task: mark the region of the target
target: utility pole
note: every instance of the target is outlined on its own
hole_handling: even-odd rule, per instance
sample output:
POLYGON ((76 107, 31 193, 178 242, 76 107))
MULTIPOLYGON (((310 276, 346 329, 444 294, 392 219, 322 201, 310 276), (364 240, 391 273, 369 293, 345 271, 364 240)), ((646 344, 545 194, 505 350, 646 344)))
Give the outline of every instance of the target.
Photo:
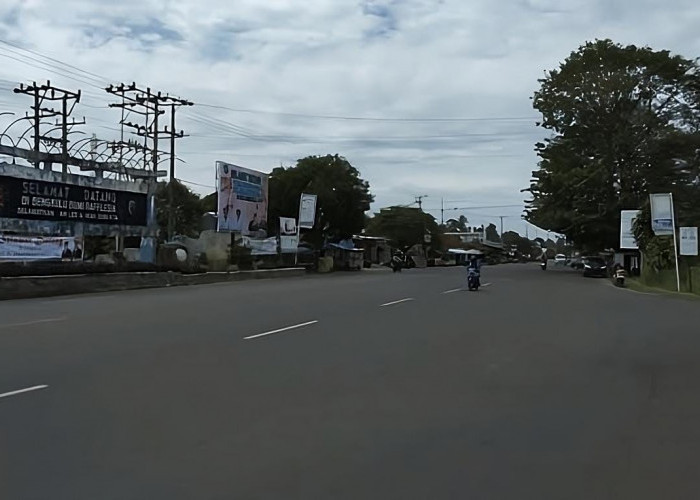
POLYGON ((415 197, 415 203, 417 203, 420 211, 421 210, 422 210, 422 199, 428 197, 428 195, 421 195, 415 197))
MULTIPOLYGON (((69 142, 68 137, 70 128, 76 125, 85 124, 85 118, 80 122, 73 121, 69 123, 69 118, 76 105, 80 101, 81 95, 80 91, 75 92, 55 87, 48 80, 46 84, 38 85, 34 82, 27 86, 23 84, 14 89, 14 93, 33 96, 33 117, 31 118, 33 127, 33 161, 35 168, 40 168, 40 153, 42 140, 51 147, 61 143, 61 154, 62 172, 66 174, 69 160, 68 147, 69 142), (61 129, 61 138, 41 134, 41 128, 42 120, 54 117, 60 117, 60 121, 54 124, 61 129), (52 108, 42 107, 45 101, 54 102, 61 101, 62 105, 60 112, 52 108)), ((45 169, 51 169, 51 162, 46 162, 45 169)))
POLYGON ((444 225, 444 198, 441 198, 441 225, 444 225))
POLYGON ((500 222, 500 233, 501 243, 503 240, 503 220, 505 216, 499 216, 500 222))
POLYGON ((165 131, 170 137, 170 172, 168 190, 168 206, 169 210, 168 217, 168 238, 171 239, 173 237, 175 228, 175 212, 176 210, 174 197, 175 181, 175 166, 176 158, 175 149, 176 139, 185 137, 184 131, 176 132, 176 120, 175 122, 176 109, 180 106, 192 106, 194 103, 181 99, 170 98, 171 116, 170 132, 166 126, 165 131))

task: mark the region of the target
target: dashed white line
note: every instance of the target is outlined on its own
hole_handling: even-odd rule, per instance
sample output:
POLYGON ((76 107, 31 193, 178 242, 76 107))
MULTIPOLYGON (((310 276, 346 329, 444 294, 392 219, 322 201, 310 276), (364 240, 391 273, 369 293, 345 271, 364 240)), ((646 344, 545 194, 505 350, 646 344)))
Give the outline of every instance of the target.
POLYGON ((3 328, 16 328, 35 325, 47 323, 58 322, 67 320, 67 317, 60 317, 56 318, 49 318, 30 321, 0 325, 0 329, 3 328))
POLYGON ((407 302, 415 300, 412 298, 406 298, 399 300, 390 302, 380 305, 380 307, 385 307, 398 304, 407 302))
POLYGON ((274 330, 259 334, 250 336, 243 339, 245 340, 249 340, 271 335, 308 326, 318 323, 318 319, 313 321, 311 321, 295 325, 279 329, 274 330))
POLYGON ((48 385, 38 385, 31 387, 27 388, 9 392, 0 394, 0 398, 4 398, 13 396, 25 393, 44 389, 48 388, 48 385))
POLYGON ((458 292, 463 290, 462 288, 458 288, 456 289, 448 290, 441 293, 444 294, 449 294, 458 292))
POLYGON ((484 288, 487 287, 492 286, 493 283, 485 283, 481 285, 483 289, 484 288))

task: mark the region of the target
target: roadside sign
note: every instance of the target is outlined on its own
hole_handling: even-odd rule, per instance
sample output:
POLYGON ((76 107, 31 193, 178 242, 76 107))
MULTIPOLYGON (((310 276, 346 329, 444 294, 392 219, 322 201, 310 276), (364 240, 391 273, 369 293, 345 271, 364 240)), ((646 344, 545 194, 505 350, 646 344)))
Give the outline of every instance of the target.
POLYGON ((672 195, 669 193, 662 193, 660 194, 650 194, 651 214, 651 223, 653 232, 658 236, 663 235, 674 235, 673 206, 672 195))
POLYGON ((315 221, 316 208, 317 196, 313 194, 307 194, 303 193, 300 200, 298 228, 310 229, 313 228, 315 221))
POLYGON ((698 256, 698 227, 679 227, 680 235, 680 255, 689 256, 698 256))
POLYGON ((620 249, 637 249, 639 248, 633 231, 634 223, 639 215, 640 210, 622 210, 621 213, 620 242, 620 249))

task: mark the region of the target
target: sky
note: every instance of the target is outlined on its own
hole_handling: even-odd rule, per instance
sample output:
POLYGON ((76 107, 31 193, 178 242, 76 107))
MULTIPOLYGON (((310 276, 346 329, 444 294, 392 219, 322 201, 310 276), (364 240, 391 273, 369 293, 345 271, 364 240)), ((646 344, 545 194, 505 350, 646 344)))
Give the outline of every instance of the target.
MULTIPOLYGON (((533 145, 548 134, 536 126, 538 115, 529 100, 547 70, 555 68, 584 42, 598 38, 668 50, 690 58, 700 57, 700 2, 693 0, 360 0, 121 0, 117 3, 92 0, 1 0, 0 5, 0 112, 25 113, 31 104, 30 98, 11 92, 17 84, 50 79, 54 85, 84 92, 73 116, 88 120, 81 130, 105 140, 118 139, 120 113, 107 105, 115 100, 103 90, 108 84, 131 83, 194 101, 195 105, 179 112, 177 126, 189 135, 178 142, 178 177, 201 195, 214 191, 216 159, 267 172, 310 155, 340 154, 348 159, 369 182, 375 198, 373 212, 384 206, 410 204, 423 195, 423 207, 439 219, 466 215, 472 224, 504 223, 504 228, 525 233, 525 223, 520 219, 532 171, 538 167, 533 145)), ((0 116, 3 131, 14 117, 0 116)))

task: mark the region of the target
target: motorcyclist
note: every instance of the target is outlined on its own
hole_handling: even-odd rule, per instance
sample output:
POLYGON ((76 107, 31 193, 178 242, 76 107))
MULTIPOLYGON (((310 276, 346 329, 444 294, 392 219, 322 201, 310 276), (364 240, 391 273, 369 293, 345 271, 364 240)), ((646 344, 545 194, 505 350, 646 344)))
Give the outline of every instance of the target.
POLYGON ((476 280, 476 287, 478 288, 480 280, 480 261, 478 256, 474 255, 469 255, 467 262, 467 278, 469 282, 470 276, 475 276, 476 280))

